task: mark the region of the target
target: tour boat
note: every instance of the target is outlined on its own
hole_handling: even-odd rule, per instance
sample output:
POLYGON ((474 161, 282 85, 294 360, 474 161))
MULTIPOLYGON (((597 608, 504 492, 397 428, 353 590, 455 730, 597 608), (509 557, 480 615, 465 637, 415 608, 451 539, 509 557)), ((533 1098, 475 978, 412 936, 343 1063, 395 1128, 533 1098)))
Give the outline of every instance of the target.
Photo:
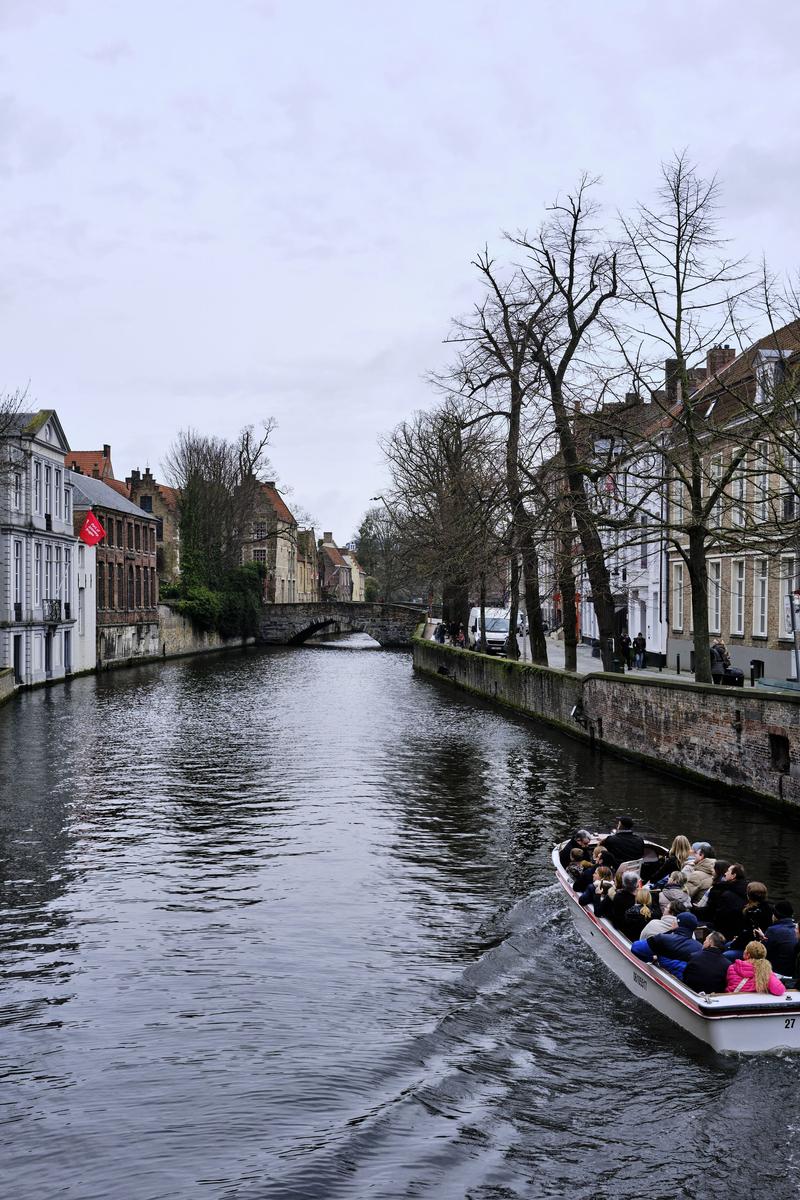
MULTIPOLYGON (((783 996, 753 994, 697 993, 670 973, 654 964, 643 962, 632 953, 630 941, 604 918, 599 918, 588 908, 581 907, 569 873, 561 866, 559 854, 566 842, 554 847, 552 858, 558 880, 567 898, 569 909, 578 932, 603 962, 630 991, 691 1034, 719 1052, 751 1053, 800 1049, 800 991, 789 988, 783 996)), ((662 848, 652 845, 661 853, 666 853, 662 848)))

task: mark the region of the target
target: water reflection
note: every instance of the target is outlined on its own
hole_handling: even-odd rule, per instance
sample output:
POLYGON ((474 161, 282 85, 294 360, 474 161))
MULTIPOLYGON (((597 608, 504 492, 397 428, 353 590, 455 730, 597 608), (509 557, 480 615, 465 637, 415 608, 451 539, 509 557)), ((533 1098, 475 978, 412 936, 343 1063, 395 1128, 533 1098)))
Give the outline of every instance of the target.
POLYGON ((786 1196, 795 1156, 784 1123, 798 1082, 798 1060, 721 1061, 623 992, 573 934, 551 875, 548 852, 555 837, 582 823, 600 829, 625 809, 653 834, 706 836, 778 891, 796 895, 800 829, 757 810, 720 802, 475 703, 442 684, 413 677, 405 654, 345 652, 342 644, 181 662, 108 675, 21 697, 0 711, 1 1019, 4 1023, 3 1178, 13 1197, 219 1198, 593 1196, 632 1187, 654 1195, 698 1195, 685 1153, 711 1196, 735 1176, 740 1192, 768 1186, 771 1198, 786 1196), (735 1130, 757 1132, 763 1152, 758 1166, 735 1130))

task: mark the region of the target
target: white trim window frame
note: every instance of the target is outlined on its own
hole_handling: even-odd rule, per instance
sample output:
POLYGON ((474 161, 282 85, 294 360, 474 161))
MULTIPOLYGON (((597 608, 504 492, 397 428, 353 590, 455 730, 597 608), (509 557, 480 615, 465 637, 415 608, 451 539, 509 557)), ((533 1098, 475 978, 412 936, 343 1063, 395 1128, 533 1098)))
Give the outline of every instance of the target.
POLYGON ((682 632, 684 628, 684 566, 682 562, 672 562, 672 598, 673 602, 672 615, 672 627, 675 632, 682 632))
POLYGON ((781 615, 779 623, 779 638, 792 640, 793 635, 791 617, 788 601, 788 596, 800 587, 800 556, 792 555, 783 555, 780 560, 779 601, 779 611, 781 615))
POLYGON ((709 633, 720 634, 721 630, 722 565, 722 559, 713 559, 708 561, 708 589, 709 633))
POLYGON ((54 489, 55 517, 61 519, 62 509, 62 471, 56 467, 54 474, 54 489))
POLYGON ((768 577, 769 565, 768 559, 764 557, 756 557, 753 563, 753 635, 759 637, 766 637, 768 633, 768 623, 769 581, 768 577))
MULTIPOLYGON (((719 452, 710 456, 709 464, 709 498, 718 486, 722 476, 722 456, 719 452)), ((712 526, 720 526, 722 522, 722 494, 721 492, 710 511, 709 522, 712 526)))
POLYGON ((13 475, 12 500, 12 506, 15 511, 21 511, 22 507, 22 473, 16 470, 13 475))
POLYGON ((21 540, 15 539, 13 543, 14 595, 14 604, 22 604, 23 600, 23 544, 21 540))
POLYGON ((43 510, 42 507, 43 496, 42 487, 42 465, 39 460, 35 460, 34 465, 34 510, 36 514, 41 514, 43 510))
POLYGON ((746 592, 746 568, 744 559, 734 559, 731 563, 731 591, 730 632, 734 635, 744 635, 744 619, 746 592))
MULTIPOLYGON (((731 498, 731 525, 741 529, 746 523, 746 506, 747 494, 745 464, 743 459, 732 474, 730 486, 731 498)), ((741 448, 735 448, 732 452, 732 459, 741 453, 741 448)))
POLYGON ((770 481, 769 468, 768 443, 764 441, 758 441, 755 446, 753 469, 753 515, 756 522, 763 523, 769 518, 769 485, 770 481))
POLYGON ((34 607, 40 607, 42 599, 42 543, 37 541, 34 545, 34 607))

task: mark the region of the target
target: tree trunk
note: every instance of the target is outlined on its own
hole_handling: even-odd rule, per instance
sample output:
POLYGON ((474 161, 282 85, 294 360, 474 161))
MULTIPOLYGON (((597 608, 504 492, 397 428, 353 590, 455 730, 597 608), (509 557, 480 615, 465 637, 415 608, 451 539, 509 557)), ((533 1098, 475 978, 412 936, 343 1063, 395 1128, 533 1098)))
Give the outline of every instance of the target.
POLYGON ((577 611, 575 597, 575 579, 572 567, 571 553, 572 549, 572 540, 570 534, 561 538, 561 550, 558 577, 558 585, 561 593, 565 665, 565 670, 577 671, 577 611))
POLYGON ((538 556, 533 539, 525 536, 520 543, 524 578, 524 586, 531 651, 531 661, 536 664, 548 666, 547 646, 543 626, 539 586, 538 556))
POLYGON ((483 570, 480 574, 480 653, 487 654, 486 628, 486 576, 483 570))
POLYGON ((443 585, 443 614, 447 624, 463 625, 466 630, 469 614, 469 601, 468 586, 465 581, 445 581, 443 585))
POLYGON ((695 678, 696 682, 713 683, 710 664, 710 643, 708 621, 708 584, 705 531, 702 527, 691 525, 689 529, 689 576, 691 587, 691 598, 694 648, 695 656, 695 678))
POLYGON ((509 614, 509 629, 507 653, 507 659, 517 660, 520 656, 517 634, 519 607, 519 558, 515 547, 512 543, 511 557, 510 599, 509 614))

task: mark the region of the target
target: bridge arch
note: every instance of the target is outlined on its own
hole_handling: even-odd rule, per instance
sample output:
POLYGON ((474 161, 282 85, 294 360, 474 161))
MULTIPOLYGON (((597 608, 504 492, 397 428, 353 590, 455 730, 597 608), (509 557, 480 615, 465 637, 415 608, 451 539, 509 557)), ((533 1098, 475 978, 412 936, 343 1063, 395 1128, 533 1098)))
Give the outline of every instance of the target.
POLYGON ((272 604, 263 606, 257 639, 262 644, 287 645, 301 645, 316 632, 332 627, 342 633, 366 633, 383 647, 410 647, 415 630, 426 614, 420 606, 405 605, 335 602, 331 601, 307 604, 272 604))

